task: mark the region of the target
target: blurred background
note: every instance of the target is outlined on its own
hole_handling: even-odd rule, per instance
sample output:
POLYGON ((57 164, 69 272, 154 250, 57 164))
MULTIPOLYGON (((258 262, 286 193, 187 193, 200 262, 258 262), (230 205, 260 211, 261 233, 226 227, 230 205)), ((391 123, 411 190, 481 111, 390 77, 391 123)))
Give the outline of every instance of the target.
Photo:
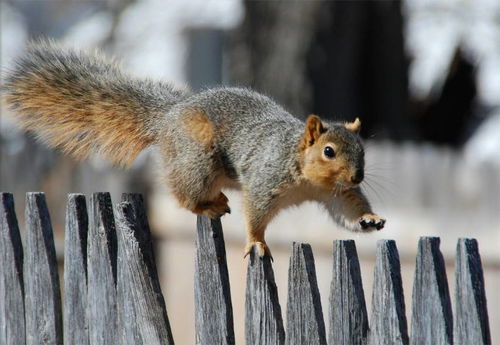
MULTIPOLYGON (((374 257, 377 239, 395 238, 400 252, 408 318, 410 322, 411 296, 417 241, 420 236, 439 236, 446 262, 451 295, 454 290, 454 258, 457 238, 473 237, 478 239, 483 262, 493 343, 500 344, 500 300, 497 293, 500 282, 500 21, 500 4, 499 0, 311 1, 279 1, 207 0, 14 1, 3 0, 0 4, 1 68, 9 68, 24 51, 27 40, 38 37, 51 37, 71 46, 86 49, 98 48, 118 58, 135 75, 169 80, 196 90, 221 84, 249 86, 274 98, 297 117, 304 118, 311 112, 333 120, 362 119, 367 156, 367 178, 363 185, 376 210, 388 219, 387 228, 377 234, 357 235, 338 228, 315 204, 310 203, 282 212, 267 230, 267 237, 275 259, 274 267, 283 313, 286 309, 288 259, 292 241, 309 242, 313 247, 325 318, 332 267, 332 240, 354 238, 358 248, 368 309, 370 304, 374 257)), ((17 130, 5 108, 0 119, 0 190, 14 192, 17 212, 22 225, 25 192, 45 191, 55 231, 58 257, 63 258, 64 210, 67 193, 109 191, 114 201, 118 201, 122 192, 140 192, 144 194, 155 241, 157 262, 176 344, 194 344, 194 302, 193 289, 195 216, 179 208, 157 177, 153 150, 141 154, 132 168, 126 171, 115 168, 96 157, 80 163, 47 149, 17 130)), ((239 194, 230 192, 229 197, 233 213, 223 218, 231 283, 237 344, 243 343, 246 260, 243 260, 244 234, 239 194)))

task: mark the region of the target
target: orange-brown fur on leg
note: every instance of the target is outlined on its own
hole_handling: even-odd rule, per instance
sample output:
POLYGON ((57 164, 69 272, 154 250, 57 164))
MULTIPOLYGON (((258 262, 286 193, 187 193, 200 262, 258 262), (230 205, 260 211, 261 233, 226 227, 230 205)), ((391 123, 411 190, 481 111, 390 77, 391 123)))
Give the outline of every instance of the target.
POLYGON ((219 217, 226 213, 232 213, 228 205, 228 199, 221 191, 218 196, 215 200, 202 202, 198 203, 192 211, 198 214, 202 214, 210 218, 219 217))
POLYGON ((184 111, 182 117, 191 137, 197 142, 201 145, 207 150, 209 150, 213 147, 215 139, 215 134, 214 127, 213 123, 209 120, 208 116, 201 110, 191 108, 184 111))

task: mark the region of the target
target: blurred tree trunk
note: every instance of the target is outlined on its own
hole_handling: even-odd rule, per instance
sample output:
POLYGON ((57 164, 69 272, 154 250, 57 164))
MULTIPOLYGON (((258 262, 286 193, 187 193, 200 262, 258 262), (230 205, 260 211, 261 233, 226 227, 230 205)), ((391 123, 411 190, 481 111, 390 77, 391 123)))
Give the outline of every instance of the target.
POLYGON ((252 87, 273 97, 298 117, 313 112, 327 118, 338 120, 350 120, 361 117, 364 136, 390 137, 398 139, 412 135, 407 110, 408 97, 407 64, 404 52, 403 21, 399 1, 245 1, 246 14, 244 22, 233 35, 230 49, 231 65, 230 72, 234 82, 252 87))
POLYGON ((271 96, 297 116, 305 117, 311 110, 312 91, 309 79, 307 75, 306 57, 311 45, 316 25, 316 18, 322 2, 318 1, 245 1, 245 17, 241 26, 232 33, 230 48, 230 75, 233 83, 250 87, 271 96))
POLYGON ((409 136, 411 127, 407 115, 408 90, 407 71, 407 61, 404 53, 403 22, 399 1, 353 1, 327 2, 322 12, 331 14, 318 30, 315 39, 315 43, 309 54, 310 77, 314 86, 314 110, 321 114, 326 114, 347 119, 352 119, 357 116, 361 118, 363 123, 363 135, 368 136, 388 136, 394 139, 400 139, 409 136))

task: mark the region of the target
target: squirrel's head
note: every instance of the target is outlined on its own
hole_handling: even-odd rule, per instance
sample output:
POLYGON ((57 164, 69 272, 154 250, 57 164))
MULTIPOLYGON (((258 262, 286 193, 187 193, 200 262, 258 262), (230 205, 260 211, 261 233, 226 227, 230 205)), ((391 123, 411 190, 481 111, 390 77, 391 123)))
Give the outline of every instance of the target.
POLYGON ((352 188, 358 186, 362 181, 364 177, 364 151, 359 134, 361 123, 357 117, 353 123, 344 123, 324 124, 317 115, 310 115, 307 119, 303 136, 299 147, 301 158, 302 175, 313 184, 319 185, 328 189, 343 188, 352 188))

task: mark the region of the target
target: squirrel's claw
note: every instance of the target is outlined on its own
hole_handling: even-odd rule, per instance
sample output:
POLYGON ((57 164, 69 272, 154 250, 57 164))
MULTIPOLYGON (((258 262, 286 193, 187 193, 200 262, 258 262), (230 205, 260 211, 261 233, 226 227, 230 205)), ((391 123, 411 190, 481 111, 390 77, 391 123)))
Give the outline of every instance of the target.
POLYGON ((255 245, 259 258, 260 257, 269 256, 271 261, 274 261, 271 252, 269 248, 265 242, 251 242, 246 245, 244 254, 244 258, 246 258, 252 251, 255 245))
POLYGON ((376 229, 376 230, 380 230, 384 228, 386 221, 386 220, 374 214, 366 214, 359 218, 359 224, 362 230, 365 230, 370 231, 376 229))

